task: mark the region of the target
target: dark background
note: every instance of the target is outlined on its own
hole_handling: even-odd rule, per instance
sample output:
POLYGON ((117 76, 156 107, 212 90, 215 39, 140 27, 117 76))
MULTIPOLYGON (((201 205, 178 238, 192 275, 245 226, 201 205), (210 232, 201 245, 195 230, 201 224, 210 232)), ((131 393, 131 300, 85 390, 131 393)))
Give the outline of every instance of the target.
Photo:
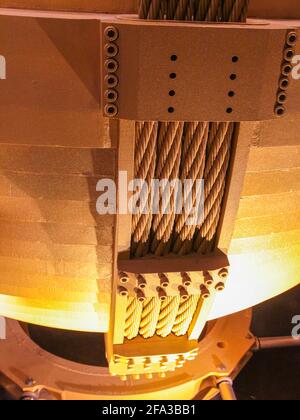
MULTIPOLYGON (((235 382, 235 388, 238 398, 244 400, 300 400, 300 347, 287 349, 265 350, 255 354, 253 358, 241 373, 235 382)), ((252 327, 252 331, 257 337, 272 336, 290 336, 293 326, 291 322, 293 317, 300 314, 300 286, 280 296, 255 308, 252 327)))

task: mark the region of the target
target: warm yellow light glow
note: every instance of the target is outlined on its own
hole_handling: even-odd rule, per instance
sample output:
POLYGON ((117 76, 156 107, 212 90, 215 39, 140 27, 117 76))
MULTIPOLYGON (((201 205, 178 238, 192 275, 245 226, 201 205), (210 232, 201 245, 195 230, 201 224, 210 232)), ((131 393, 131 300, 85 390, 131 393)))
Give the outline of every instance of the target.
MULTIPOLYGON (((28 281, 10 287, 10 294, 0 294, 0 315, 26 322, 56 328, 94 332, 107 332, 109 328, 109 304, 103 303, 108 296, 101 296, 97 303, 97 295, 93 293, 85 293, 80 290, 76 290, 76 283, 71 291, 63 287, 52 290, 48 277, 40 277, 41 283, 39 289, 31 288, 28 281), (45 299, 40 299, 43 289, 45 293, 45 299)), ((212 320, 251 307, 276 296, 292 288, 300 283, 300 245, 292 247, 230 256, 231 267, 230 274, 225 291, 218 295, 209 317, 212 320)), ((9 291, 3 286, 2 290, 9 291)))
POLYGON ((0 312, 3 316, 21 321, 53 328, 57 328, 70 330, 92 332, 107 332, 109 323, 109 305, 102 304, 82 303, 73 303, 60 301, 25 299, 20 297, 16 297, 4 295, 0 295, 0 312))
POLYGON ((210 319, 214 319, 249 308, 274 297, 296 286, 300 283, 300 245, 281 249, 260 251, 256 253, 250 253, 230 256, 231 267, 230 271, 230 275, 225 291, 218 295, 210 315, 210 319))

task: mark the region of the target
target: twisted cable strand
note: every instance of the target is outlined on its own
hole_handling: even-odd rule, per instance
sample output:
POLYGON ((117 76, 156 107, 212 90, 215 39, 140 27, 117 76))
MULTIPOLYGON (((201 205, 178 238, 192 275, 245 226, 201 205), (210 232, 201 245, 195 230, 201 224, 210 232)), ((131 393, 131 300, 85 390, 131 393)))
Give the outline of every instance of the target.
POLYGON ((125 327, 124 336, 129 340, 131 340, 138 336, 141 319, 143 307, 143 303, 141 302, 136 298, 129 298, 128 303, 126 315, 125 327))
MULTIPOLYGON (((161 123, 158 139, 158 161, 155 176, 157 180, 167 180, 171 181, 179 178, 179 171, 181 152, 181 141, 183 130, 183 123, 178 122, 172 123, 161 123)), ((153 216, 152 232, 153 238, 151 246, 151 251, 158 256, 166 254, 169 250, 170 246, 170 240, 172 233, 175 220, 175 207, 176 199, 174 191, 169 191, 168 188, 161 191, 160 197, 165 198, 160 200, 159 213, 153 216)))
POLYGON ((166 337, 171 334, 172 330, 177 314, 180 303, 180 297, 179 296, 175 297, 169 297, 162 303, 161 307, 161 311, 159 315, 159 320, 157 324, 156 334, 162 337, 166 337))
POLYGON ((224 21, 233 22, 245 22, 246 20, 247 14, 248 12, 249 0, 224 0, 223 15, 223 19, 224 21))
POLYGON ((229 19, 235 3, 237 2, 235 1, 241 1, 239 0, 223 0, 222 20, 223 21, 227 22, 229 19))
POLYGON ((139 18, 142 19, 147 19, 151 2, 153 0, 142 0, 141 2, 140 0, 139 11, 139 18))
POLYGON ((151 20, 155 20, 159 18, 159 14, 161 5, 161 0, 152 0, 150 4, 150 5, 147 18, 151 20))
POLYGON ((154 336, 155 334, 158 321, 161 307, 161 303, 160 299, 155 298, 146 299, 144 303, 140 326, 139 334, 145 338, 149 338, 154 336))
POLYGON ((198 4, 198 6, 196 10, 195 19, 198 21, 205 21, 206 13, 207 13, 210 1, 211 0, 202 0, 197 2, 198 4))
POLYGON ((174 252, 180 255, 188 254, 192 248, 192 242, 196 227, 194 224, 187 224, 187 219, 192 216, 194 216, 194 210, 198 198, 197 194, 201 193, 201 191, 197 191, 197 182, 203 178, 205 163, 206 146, 208 138, 208 123, 201 123, 196 122, 187 124, 186 130, 183 143, 182 162, 181 175, 180 177, 182 182, 187 179, 193 180, 192 191, 188 191, 186 187, 182 213, 176 216, 173 252, 174 252), (189 201, 191 198, 193 209, 189 211, 189 201))
MULTIPOLYGON (((205 197, 204 214, 204 218, 207 217, 211 209, 210 200, 214 200, 216 193, 220 192, 220 187, 225 183, 227 174, 229 153, 231 145, 233 129, 234 129, 234 124, 230 124, 227 128, 227 132, 225 136, 222 136, 223 141, 222 141, 221 145, 219 144, 220 138, 216 138, 216 148, 212 146, 211 154, 215 153, 215 150, 219 148, 218 153, 211 168, 205 171, 205 186, 204 191, 205 197)), ((208 157, 209 162, 210 157, 208 157)))
MULTIPOLYGON (((152 221, 152 181, 155 173, 156 151, 157 134, 158 124, 153 122, 138 122, 136 125, 135 172, 135 178, 144 180, 147 182, 148 190, 147 200, 144 201, 143 206, 139 209, 138 213, 133 215, 132 220, 132 238, 131 255, 135 257, 145 256, 148 252, 149 248, 149 239, 152 221)), ((146 192, 142 192, 141 196, 146 192)))
POLYGON ((173 333, 178 336, 181 336, 186 334, 190 325, 192 321, 193 316, 196 310, 200 297, 200 295, 194 295, 189 297, 186 301, 181 302, 178 311, 172 330, 173 333))
POLYGON ((244 3, 240 16, 240 22, 245 22, 243 23, 247 22, 247 18, 248 14, 249 4, 250 0, 245 0, 244 3))
POLYGON ((211 0, 205 16, 205 21, 210 22, 218 21, 220 19, 219 16, 219 11, 222 3, 221 0, 211 0))
POLYGON ((225 193, 226 181, 230 160, 231 150, 231 146, 235 127, 235 123, 230 123, 227 127, 226 135, 223 138, 223 130, 219 128, 218 132, 221 135, 215 137, 215 143, 211 145, 210 155, 208 159, 218 151, 218 153, 213 165, 206 171, 205 186, 204 223, 200 226, 199 226, 195 236, 194 246, 194 250, 203 253, 203 242, 208 241, 210 244, 213 240, 218 228, 224 194, 225 193), (220 139, 224 140, 220 145, 220 139), (206 238, 205 233, 210 234, 206 238))

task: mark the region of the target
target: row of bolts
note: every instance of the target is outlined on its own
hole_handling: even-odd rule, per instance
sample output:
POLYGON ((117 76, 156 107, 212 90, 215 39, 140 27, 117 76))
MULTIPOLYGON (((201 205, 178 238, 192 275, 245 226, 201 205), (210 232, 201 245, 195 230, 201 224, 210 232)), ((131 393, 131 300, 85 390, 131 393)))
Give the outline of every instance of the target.
MULTIPOLYGON (((168 356, 158 356, 158 360, 156 362, 160 362, 161 369, 168 369, 168 365, 175 362, 176 366, 169 370, 172 372, 177 368, 182 368, 187 361, 191 361, 195 359, 197 355, 196 351, 195 353, 191 353, 185 357, 184 355, 173 355, 172 358, 174 360, 169 360, 168 356)), ((136 365, 133 359, 130 360, 126 359, 123 362, 121 359, 115 358, 117 365, 122 365, 123 363, 127 364, 129 370, 134 369, 135 365, 136 365)), ((146 357, 143 362, 144 364, 144 369, 146 370, 151 368, 155 362, 149 357, 146 357)), ((162 371, 157 374, 161 378, 165 378, 167 373, 162 371)), ((149 372, 144 375, 148 379, 152 379, 154 374, 149 372)), ((132 375, 132 379, 138 380, 141 378, 141 374, 132 375)), ((120 378, 123 382, 127 380, 127 375, 121 375, 120 378)))
POLYGON ((277 101, 276 105, 275 110, 276 115, 280 117, 284 115, 286 110, 284 106, 287 98, 287 94, 286 91, 289 85, 289 77, 292 71, 293 67, 291 63, 295 54, 294 48, 297 43, 297 34, 294 30, 288 33, 286 41, 287 47, 284 51, 283 58, 284 61, 281 69, 282 75, 279 82, 279 89, 277 93, 277 101))
MULTIPOLYGON (((145 294, 143 290, 147 287, 147 281, 144 276, 140 274, 136 274, 136 286, 135 291, 137 299, 141 302, 144 302, 146 298, 145 294)), ((189 294, 186 288, 192 285, 192 279, 188 273, 184 272, 185 273, 181 273, 182 285, 178 287, 179 292, 182 300, 188 300, 189 294)), ((161 301, 165 301, 168 297, 167 293, 165 289, 171 284, 168 278, 165 274, 158 274, 160 281, 160 285, 157 289, 158 296, 161 301)), ((204 299, 208 299, 210 296, 210 292, 208 288, 213 285, 214 281, 212 277, 209 273, 204 273, 204 284, 201 284, 200 287, 201 297, 204 299)), ((129 274, 121 272, 119 275, 120 281, 123 285, 118 287, 118 291, 121 296, 125 297, 129 297, 129 292, 125 286, 130 280, 129 274)), ((225 267, 225 269, 220 270, 218 274, 221 279, 225 280, 228 276, 228 271, 225 267)), ((223 291, 225 289, 225 285, 224 281, 220 281, 215 287, 215 290, 219 292, 223 291)))

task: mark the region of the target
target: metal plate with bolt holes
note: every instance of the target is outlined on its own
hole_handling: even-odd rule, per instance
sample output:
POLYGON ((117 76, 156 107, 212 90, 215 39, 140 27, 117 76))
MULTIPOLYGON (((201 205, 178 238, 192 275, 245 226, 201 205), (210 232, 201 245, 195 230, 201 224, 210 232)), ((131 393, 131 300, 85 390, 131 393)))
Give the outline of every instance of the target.
POLYGON ((103 109, 106 116, 132 120, 187 121, 199 120, 206 121, 254 121, 277 118, 275 111, 287 34, 294 29, 286 26, 265 22, 246 24, 209 24, 166 22, 148 22, 117 17, 102 21, 103 73, 103 109), (117 34, 110 49, 110 40, 107 35, 108 27, 114 28, 117 34), (108 101, 109 88, 107 81, 110 75, 114 76, 113 91, 108 101), (111 71, 106 67, 111 63, 111 71))

